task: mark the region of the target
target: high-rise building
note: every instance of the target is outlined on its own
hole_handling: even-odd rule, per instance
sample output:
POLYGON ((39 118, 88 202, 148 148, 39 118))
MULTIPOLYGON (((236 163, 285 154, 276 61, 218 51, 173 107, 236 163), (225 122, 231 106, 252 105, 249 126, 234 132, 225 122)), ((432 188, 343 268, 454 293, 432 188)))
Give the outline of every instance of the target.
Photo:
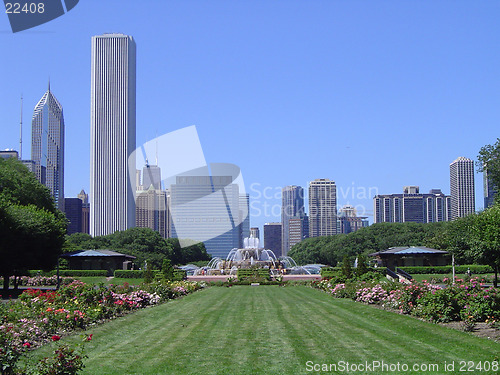
POLYGON ((149 228, 160 233, 163 238, 168 238, 170 234, 170 218, 168 206, 168 190, 154 189, 153 184, 146 190, 138 191, 136 197, 136 227, 149 228))
POLYGON ((143 167, 142 178, 142 185, 144 190, 148 190, 151 185, 157 190, 162 190, 161 183, 161 168, 156 165, 151 165, 147 164, 143 167))
POLYGON ((425 223, 447 221, 451 221, 451 197, 443 194, 440 189, 433 189, 427 194, 419 193, 419 186, 405 186, 403 194, 377 195, 374 198, 374 223, 385 222, 394 222, 399 223, 408 222, 425 223))
POLYGON ((271 223, 265 223, 264 228, 264 248, 273 251, 277 258, 281 256, 282 246, 281 242, 282 240, 282 224, 277 222, 273 222, 271 223))
POLYGON ((0 158, 6 159, 11 158, 19 159, 19 155, 17 151, 13 150, 2 150, 4 151, 0 151, 0 158))
POLYGON ((249 194, 245 193, 239 195, 239 223, 240 221, 239 228, 239 248, 244 248, 244 239, 250 236, 250 226, 249 203, 249 194))
POLYGON ((82 232, 82 200, 78 198, 65 198, 65 214, 68 221, 67 234, 69 235, 82 232))
POLYGON ((282 230, 282 255, 287 255, 289 250, 294 244, 299 242, 304 236, 305 215, 304 202, 304 194, 303 187, 292 185, 291 186, 287 186, 282 189, 282 206, 281 210, 282 230), (298 218, 301 223, 300 228, 298 231, 296 221, 294 221, 292 227, 289 220, 298 218), (290 236, 292 234, 293 240, 292 242, 290 236))
POLYGON ((496 194, 498 193, 498 189, 492 181, 490 176, 488 176, 488 172, 486 166, 483 171, 483 177, 484 199, 484 208, 486 209, 490 207, 494 204, 496 194))
POLYGON ((450 164, 450 178, 451 212, 451 216, 452 220, 463 217, 475 212, 475 195, 474 172, 474 164, 473 160, 463 157, 459 157, 450 164))
POLYGON ((327 236, 337 234, 337 201, 336 186, 335 182, 328 179, 317 179, 309 183, 309 237, 327 236))
POLYGON ((51 92, 49 83, 48 89, 42 97, 35 107, 32 119, 32 128, 31 159, 34 163, 34 172, 37 179, 49 189, 55 201, 56 205, 60 210, 64 211, 64 137, 65 129, 63 112, 63 108, 59 102, 51 92))
POLYGON ((260 231, 258 227, 254 227, 250 228, 250 237, 251 237, 255 238, 260 239, 260 231))
POLYGON ((90 232, 90 206, 88 198, 88 194, 82 189, 80 193, 76 196, 82 201, 82 228, 81 232, 84 233, 89 234, 90 232))
MULTIPOLYGON (((91 86, 91 155, 90 178, 90 231, 93 236, 104 235, 135 226, 135 204, 134 200, 135 184, 135 176, 130 176, 129 160, 136 146, 136 46, 133 37, 121 34, 106 34, 92 37, 91 86)), ((130 165, 135 165, 135 160, 130 160, 130 165)))
POLYGON ((338 217, 339 223, 339 228, 338 233, 345 234, 351 233, 356 231, 364 227, 367 217, 357 216, 357 212, 355 208, 351 205, 344 205, 339 211, 338 217))
POLYGON ((233 183, 232 176, 182 176, 176 176, 176 183, 171 185, 170 192, 170 209, 172 220, 172 236, 181 240, 194 240, 204 242, 207 252, 213 256, 225 259, 231 250, 239 247, 239 201, 240 197, 238 185, 233 183))

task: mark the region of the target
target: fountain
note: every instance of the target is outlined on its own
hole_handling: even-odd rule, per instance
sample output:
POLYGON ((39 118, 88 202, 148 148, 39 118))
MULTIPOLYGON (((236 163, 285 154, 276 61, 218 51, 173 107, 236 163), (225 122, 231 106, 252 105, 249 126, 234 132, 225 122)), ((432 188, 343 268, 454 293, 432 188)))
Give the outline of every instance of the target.
POLYGON ((260 247, 259 239, 254 237, 244 238, 244 247, 241 249, 232 249, 227 256, 225 260, 218 257, 211 259, 207 266, 198 269, 194 271, 194 276, 207 275, 227 275, 236 276, 238 269, 259 268, 268 268, 273 277, 284 274, 305 275, 311 275, 310 269, 301 266, 297 266, 296 262, 290 257, 286 256, 277 258, 273 251, 260 247))

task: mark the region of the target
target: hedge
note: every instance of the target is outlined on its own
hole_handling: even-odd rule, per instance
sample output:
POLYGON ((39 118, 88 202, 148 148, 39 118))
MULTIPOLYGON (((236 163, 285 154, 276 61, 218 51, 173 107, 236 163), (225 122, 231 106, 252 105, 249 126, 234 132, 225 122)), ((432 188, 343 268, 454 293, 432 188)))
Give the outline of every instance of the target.
MULTIPOLYGON (((397 267, 410 274, 448 274, 452 273, 452 266, 429 266, 423 267, 397 267)), ((455 266, 455 274, 465 274, 469 268, 472 274, 481 274, 494 273, 493 269, 489 266, 485 265, 463 265, 459 266, 455 266)))
MULTIPOLYGON (((60 270, 59 273, 60 276, 81 277, 105 277, 109 274, 107 270, 60 270)), ((51 271, 52 275, 56 275, 58 271, 51 271)))
MULTIPOLYGON (((114 277, 119 278, 143 278, 144 272, 143 270, 115 270, 114 275, 114 277)), ((178 281, 182 280, 186 278, 186 271, 181 269, 174 269, 174 281, 178 281)), ((153 270, 154 276, 155 277, 161 277, 161 271, 157 270, 155 270, 154 272, 153 270)))
POLYGON ((262 278, 266 280, 270 280, 270 273, 269 269, 261 268, 259 269, 238 269, 237 273, 237 277, 239 281, 242 281, 251 278, 262 278))

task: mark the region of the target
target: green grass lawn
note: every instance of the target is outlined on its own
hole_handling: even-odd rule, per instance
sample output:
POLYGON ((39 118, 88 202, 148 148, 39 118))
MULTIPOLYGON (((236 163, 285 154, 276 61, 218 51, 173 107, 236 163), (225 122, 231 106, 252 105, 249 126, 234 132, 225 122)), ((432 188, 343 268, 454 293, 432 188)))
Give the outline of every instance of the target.
MULTIPOLYGON (((85 374, 303 374, 308 374, 306 361, 318 364, 336 364, 340 361, 349 361, 350 365, 378 361, 388 364, 404 363, 410 366, 422 364, 437 364, 440 371, 423 373, 451 373, 444 371, 445 362, 449 364, 455 361, 456 374, 461 361, 492 361, 500 355, 500 344, 468 334, 344 299, 334 299, 324 292, 306 287, 240 286, 231 288, 213 287, 160 306, 142 310, 87 331, 94 334, 93 340, 88 343, 85 374)), ((35 356, 48 355, 49 345, 34 352, 35 356)), ((78 340, 68 336, 63 341, 78 340)))

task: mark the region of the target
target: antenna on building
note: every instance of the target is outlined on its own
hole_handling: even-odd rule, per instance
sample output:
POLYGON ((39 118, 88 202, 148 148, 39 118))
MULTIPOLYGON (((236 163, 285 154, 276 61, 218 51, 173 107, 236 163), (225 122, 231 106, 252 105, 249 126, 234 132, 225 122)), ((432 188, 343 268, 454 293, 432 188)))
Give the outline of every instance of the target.
POLYGON ((23 117, 22 119, 23 111, 23 97, 21 93, 21 100, 20 117, 20 142, 19 148, 20 146, 19 155, 20 160, 22 160, 22 131, 23 117))
POLYGON ((156 166, 158 166, 158 133, 156 129, 155 140, 156 138, 156 166))

